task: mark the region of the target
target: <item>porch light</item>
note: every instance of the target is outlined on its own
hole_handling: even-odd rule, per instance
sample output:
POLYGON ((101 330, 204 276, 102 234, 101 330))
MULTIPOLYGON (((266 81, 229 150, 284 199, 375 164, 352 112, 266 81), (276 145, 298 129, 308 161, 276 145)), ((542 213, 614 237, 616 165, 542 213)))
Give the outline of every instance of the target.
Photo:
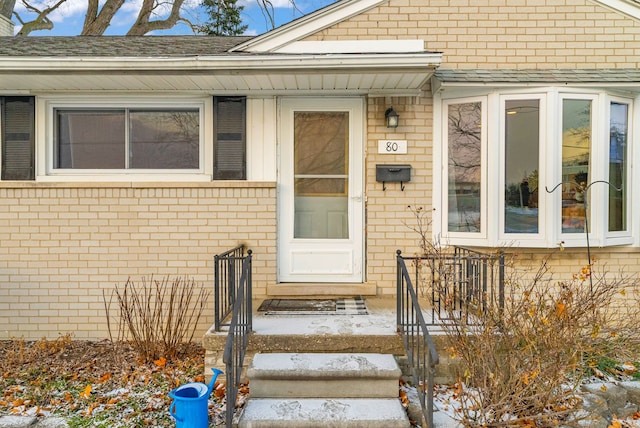
POLYGON ((392 106, 385 111, 385 115, 386 123, 387 128, 397 128, 399 123, 399 116, 394 110, 392 106))

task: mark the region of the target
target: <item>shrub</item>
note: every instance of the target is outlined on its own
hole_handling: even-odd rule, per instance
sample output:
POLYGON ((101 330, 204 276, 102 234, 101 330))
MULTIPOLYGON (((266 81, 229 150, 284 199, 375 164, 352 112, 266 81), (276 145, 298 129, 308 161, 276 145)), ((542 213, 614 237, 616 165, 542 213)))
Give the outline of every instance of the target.
POLYGON ((194 279, 179 276, 172 279, 167 275, 160 280, 151 277, 148 281, 143 277, 140 285, 129 278, 122 288, 116 286, 108 297, 106 291, 103 294, 109 334, 111 341, 128 340, 132 341, 141 359, 148 362, 163 357, 174 357, 180 344, 186 341, 192 341, 199 321, 205 308, 210 292, 197 285, 194 279), (112 314, 111 307, 114 299, 117 305, 116 315, 112 314))
POLYGON ((486 295, 478 300, 483 305, 469 306, 468 312, 461 317, 456 313, 446 283, 452 276, 446 260, 446 252, 437 241, 432 241, 427 232, 430 221, 425 209, 409 207, 417 218, 416 226, 410 228, 419 234, 420 254, 430 256, 430 265, 417 267, 423 268, 420 287, 422 296, 434 294, 448 320, 443 326, 448 342, 448 351, 458 362, 459 378, 456 391, 460 404, 458 419, 466 427, 556 426, 569 419, 576 421, 581 402, 575 393, 581 382, 605 361, 618 361, 622 358, 637 358, 639 340, 637 326, 640 319, 640 306, 630 293, 637 287, 634 278, 594 271, 595 260, 580 268, 569 280, 554 280, 549 264, 556 251, 544 258, 537 269, 524 269, 522 264, 516 269, 517 256, 507 257, 504 306, 486 295))
POLYGON ((600 354, 603 349, 597 345, 611 326, 606 318, 607 310, 625 282, 596 280, 592 288, 578 279, 553 283, 544 264, 532 281, 522 285, 515 283, 509 284, 512 292, 502 309, 494 305, 487 306, 484 311, 476 314, 478 325, 470 326, 463 322, 452 323, 445 327, 453 354, 461 359, 463 370, 460 388, 461 402, 461 420, 465 426, 510 426, 529 422, 535 426, 551 426, 563 420, 581 404, 574 397, 574 392, 589 367, 583 356, 600 354))

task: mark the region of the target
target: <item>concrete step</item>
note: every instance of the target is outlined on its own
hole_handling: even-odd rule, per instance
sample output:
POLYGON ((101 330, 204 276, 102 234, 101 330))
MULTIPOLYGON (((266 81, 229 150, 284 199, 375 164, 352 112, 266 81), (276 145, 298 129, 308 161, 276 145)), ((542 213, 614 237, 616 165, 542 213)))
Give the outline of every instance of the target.
POLYGON ((246 375, 250 380, 252 398, 398 398, 398 383, 402 373, 393 355, 385 354, 347 353, 260 353, 255 355, 246 375))
POLYGON ((411 426, 404 409, 397 398, 393 399, 364 399, 360 398, 346 399, 283 399, 251 398, 247 403, 238 424, 238 428, 304 428, 325 426, 335 428, 345 427, 356 428, 407 428, 411 426))

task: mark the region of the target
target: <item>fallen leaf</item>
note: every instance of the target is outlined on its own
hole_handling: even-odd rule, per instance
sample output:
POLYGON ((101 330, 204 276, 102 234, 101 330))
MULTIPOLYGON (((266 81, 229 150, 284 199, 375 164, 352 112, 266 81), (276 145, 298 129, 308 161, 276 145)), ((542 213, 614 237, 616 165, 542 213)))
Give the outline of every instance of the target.
POLYGON ((159 359, 155 360, 154 359, 154 364, 159 367, 163 367, 166 365, 167 361, 165 357, 160 357, 159 359))
POLYGON ((82 397, 85 398, 89 398, 91 394, 92 388, 92 387, 90 384, 85 387, 84 391, 79 394, 81 398, 82 397))
POLYGON ((409 402, 408 398, 405 392, 401 390, 399 393, 401 402, 402 404, 405 408, 408 406, 409 402))
POLYGON ((112 374, 110 373, 105 373, 105 374, 101 376, 100 381, 102 383, 106 382, 107 381, 111 378, 112 374))
POLYGON ((607 427, 610 428, 622 428, 622 423, 618 420, 616 419, 612 421, 612 423, 607 427))
POLYGON ((215 389, 214 392, 214 396, 217 398, 221 398, 225 396, 226 392, 226 386, 224 383, 220 383, 215 389))
POLYGON ((607 390, 607 386, 603 384, 600 388, 603 392, 606 392, 607 390))

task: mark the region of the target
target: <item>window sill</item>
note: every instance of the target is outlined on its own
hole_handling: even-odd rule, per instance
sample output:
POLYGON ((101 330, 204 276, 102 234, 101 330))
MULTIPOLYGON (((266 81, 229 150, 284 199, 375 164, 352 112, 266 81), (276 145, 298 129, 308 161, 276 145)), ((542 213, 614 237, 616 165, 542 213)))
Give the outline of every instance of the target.
POLYGON ((182 181, 167 182, 165 181, 126 181, 118 182, 96 181, 69 182, 57 181, 0 181, 0 188, 275 188, 277 184, 273 181, 257 181, 235 180, 218 180, 204 182, 182 181))

